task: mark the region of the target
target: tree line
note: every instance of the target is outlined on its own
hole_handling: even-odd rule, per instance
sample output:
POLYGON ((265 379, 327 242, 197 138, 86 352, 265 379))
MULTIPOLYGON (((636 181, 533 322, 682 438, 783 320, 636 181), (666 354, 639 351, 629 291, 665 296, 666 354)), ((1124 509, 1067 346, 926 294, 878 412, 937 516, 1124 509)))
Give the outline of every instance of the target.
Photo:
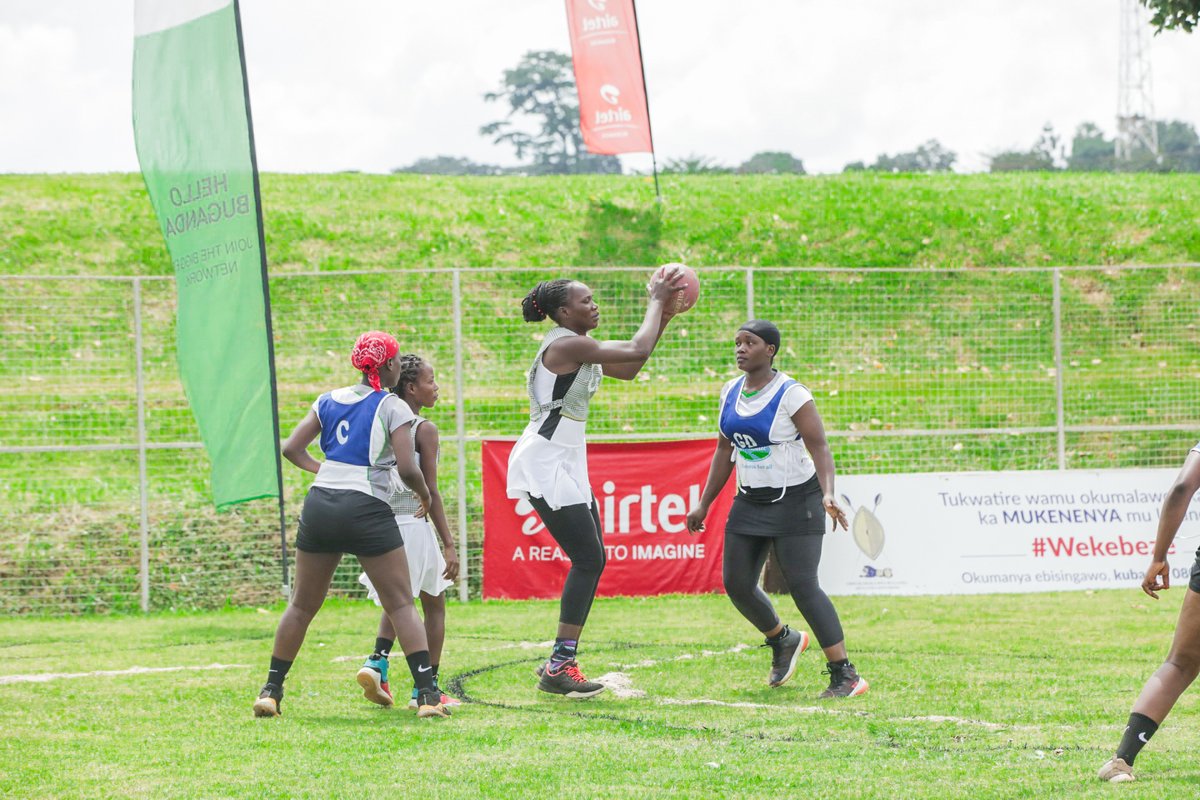
POLYGON ((1008 150, 989 155, 989 169, 993 172, 1026 171, 1159 172, 1200 172, 1200 137, 1192 124, 1183 120, 1155 121, 1159 150, 1156 155, 1142 146, 1134 147, 1129 160, 1116 160, 1116 139, 1108 138, 1096 123, 1084 122, 1078 126, 1068 145, 1047 123, 1034 144, 1027 150, 1008 150))
MULTIPOLYGON (((485 101, 508 106, 504 118, 482 126, 479 132, 496 144, 508 144, 525 163, 513 168, 474 162, 467 158, 444 155, 422 159, 392 172, 449 175, 484 175, 619 174, 622 166, 616 157, 586 153, 579 125, 579 107, 570 55, 555 50, 528 51, 513 69, 504 70, 499 88, 484 95, 485 101)), ((1003 151, 988 155, 989 171, 1091 171, 1200 172, 1200 139, 1193 125, 1181 120, 1156 121, 1159 153, 1135 149, 1130 159, 1117 162, 1115 145, 1094 122, 1084 122, 1076 128, 1069 147, 1048 123, 1030 148, 1003 151)), ((785 151, 759 152, 738 166, 723 165, 709 157, 696 154, 664 161, 661 172, 668 173, 806 174, 802 160, 785 151)), ((843 172, 949 172, 958 155, 933 138, 911 151, 878 155, 871 164, 859 160, 846 165, 843 172)), ((1150 22, 1157 32, 1176 29, 1190 33, 1200 22, 1200 0, 1139 0, 1151 13, 1150 22)))

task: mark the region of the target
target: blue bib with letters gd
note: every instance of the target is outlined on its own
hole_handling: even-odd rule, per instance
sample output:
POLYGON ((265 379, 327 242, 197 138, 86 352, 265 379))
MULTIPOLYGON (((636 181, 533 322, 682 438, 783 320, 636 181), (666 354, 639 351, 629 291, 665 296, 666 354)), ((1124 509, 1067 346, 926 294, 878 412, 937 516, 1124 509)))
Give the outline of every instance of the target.
MULTIPOLYGON (((779 407, 786 392, 796 381, 792 379, 785 381, 768 403, 760 410, 749 416, 742 416, 735 409, 747 376, 743 376, 728 392, 720 414, 719 429, 722 434, 741 450, 750 450, 783 443, 770 440, 770 432, 779 407)), ((800 438, 799 434, 793 438, 800 438)))

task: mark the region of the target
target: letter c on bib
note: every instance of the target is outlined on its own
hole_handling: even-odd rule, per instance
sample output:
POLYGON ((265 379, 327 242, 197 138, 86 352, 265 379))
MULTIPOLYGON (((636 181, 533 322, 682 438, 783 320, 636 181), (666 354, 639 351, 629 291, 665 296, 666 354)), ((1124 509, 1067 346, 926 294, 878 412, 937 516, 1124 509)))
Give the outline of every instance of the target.
POLYGON ((337 439, 340 444, 346 444, 348 441, 349 421, 345 420, 341 420, 338 424, 335 430, 335 434, 337 439))

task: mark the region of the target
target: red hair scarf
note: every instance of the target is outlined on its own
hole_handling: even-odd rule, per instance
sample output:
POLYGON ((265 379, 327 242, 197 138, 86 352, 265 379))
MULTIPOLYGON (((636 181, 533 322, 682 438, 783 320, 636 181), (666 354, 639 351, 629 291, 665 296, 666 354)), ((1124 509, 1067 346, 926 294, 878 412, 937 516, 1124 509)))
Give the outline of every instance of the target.
POLYGON ((374 390, 378 391, 382 389, 378 368, 389 359, 397 355, 399 348, 397 340, 389 334, 378 331, 369 331, 359 336, 352 350, 350 360, 354 367, 367 375, 370 384, 374 390))

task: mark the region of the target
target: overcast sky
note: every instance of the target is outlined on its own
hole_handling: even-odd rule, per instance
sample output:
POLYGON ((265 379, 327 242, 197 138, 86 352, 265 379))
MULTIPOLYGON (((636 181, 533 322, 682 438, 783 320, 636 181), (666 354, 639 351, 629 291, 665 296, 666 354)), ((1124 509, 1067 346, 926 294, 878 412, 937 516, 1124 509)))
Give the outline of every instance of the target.
MULTIPOLYGON (((935 137, 959 154, 959 170, 983 170, 988 152, 1031 145, 1047 121, 1068 137, 1079 121, 1090 120, 1113 133, 1117 94, 1119 0, 673 0, 640 0, 638 11, 658 160, 697 154, 734 166, 760 150, 786 150, 803 159, 810 172, 838 172, 848 162, 907 149, 935 137)), ((499 117, 502 109, 481 99, 527 49, 570 50, 563 0, 241 0, 244 33, 260 169, 286 172, 386 171, 424 157, 445 154, 510 165, 516 163, 511 151, 479 137, 478 127, 499 117)), ((130 121, 133 0, 0 0, 0 172, 137 171, 130 121)), ((1150 41, 1157 117, 1200 123, 1200 34, 1164 33, 1150 41)), ((634 155, 626 166, 649 166, 634 155)))

